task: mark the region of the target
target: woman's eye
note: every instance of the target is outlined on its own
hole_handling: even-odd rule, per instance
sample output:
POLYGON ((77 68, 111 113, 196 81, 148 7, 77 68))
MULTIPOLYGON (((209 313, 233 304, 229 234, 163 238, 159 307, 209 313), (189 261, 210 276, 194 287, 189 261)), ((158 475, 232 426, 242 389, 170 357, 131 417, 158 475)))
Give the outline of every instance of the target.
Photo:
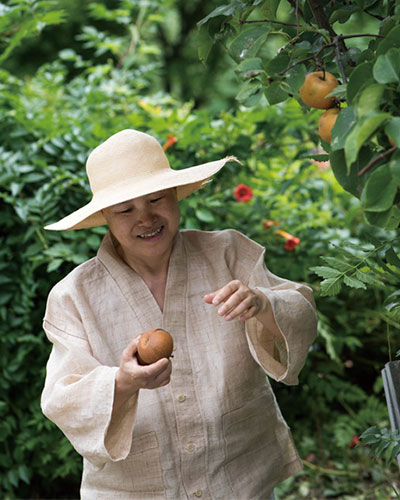
POLYGON ((120 211, 119 213, 122 214, 129 213, 131 210, 131 208, 127 208, 125 209, 120 211))
POLYGON ((155 203, 160 200, 162 199, 162 197, 158 197, 158 198, 153 199, 152 198, 151 203, 155 203))

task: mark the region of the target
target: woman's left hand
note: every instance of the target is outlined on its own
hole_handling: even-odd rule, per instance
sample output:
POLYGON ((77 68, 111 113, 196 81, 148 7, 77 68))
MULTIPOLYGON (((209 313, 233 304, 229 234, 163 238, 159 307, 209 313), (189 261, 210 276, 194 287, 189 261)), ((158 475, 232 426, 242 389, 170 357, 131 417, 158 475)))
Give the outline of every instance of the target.
POLYGON ((204 301, 215 306, 221 305, 217 311, 219 315, 224 317, 225 320, 229 321, 237 318, 242 321, 247 320, 257 315, 267 307, 268 300, 263 293, 255 289, 251 289, 238 280, 233 280, 220 289, 204 296, 204 301))

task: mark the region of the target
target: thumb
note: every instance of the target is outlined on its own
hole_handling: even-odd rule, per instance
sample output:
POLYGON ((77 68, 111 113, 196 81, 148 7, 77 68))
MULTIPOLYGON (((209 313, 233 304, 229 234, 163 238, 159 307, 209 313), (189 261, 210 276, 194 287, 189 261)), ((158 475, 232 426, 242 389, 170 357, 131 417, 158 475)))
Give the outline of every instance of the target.
POLYGON ((133 357, 136 353, 138 349, 138 343, 141 335, 139 334, 131 340, 131 341, 125 349, 124 353, 126 354, 127 358, 129 358, 133 357))

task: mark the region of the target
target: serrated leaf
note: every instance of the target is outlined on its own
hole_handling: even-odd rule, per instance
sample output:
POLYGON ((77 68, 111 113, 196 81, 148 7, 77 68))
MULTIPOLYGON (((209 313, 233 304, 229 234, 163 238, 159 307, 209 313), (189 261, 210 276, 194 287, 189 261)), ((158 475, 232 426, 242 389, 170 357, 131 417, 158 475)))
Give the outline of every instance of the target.
POLYGON ((325 266, 314 266, 316 267, 311 267, 310 269, 319 276, 323 278, 335 278, 341 275, 341 272, 335 269, 325 266))
POLYGON ((366 284, 361 281, 357 279, 352 276, 345 275, 344 278, 344 283, 348 286, 352 288, 357 288, 366 289, 366 284))
POLYGON ((381 288, 383 287, 383 284, 370 273, 368 272, 363 272, 357 269, 355 275, 357 279, 369 285, 381 288))
POLYGON ((395 267, 400 268, 400 259, 393 249, 394 248, 390 248, 385 254, 385 259, 386 257, 387 262, 395 267))
POLYGON ((324 296, 330 296, 337 295, 340 291, 341 289, 341 285, 343 281, 341 278, 332 278, 324 280, 320 283, 321 289, 321 295, 324 296))
POLYGON ((321 257, 322 260, 329 264, 336 269, 341 272, 346 272, 352 270, 353 270, 354 266, 346 262, 335 257, 321 257))

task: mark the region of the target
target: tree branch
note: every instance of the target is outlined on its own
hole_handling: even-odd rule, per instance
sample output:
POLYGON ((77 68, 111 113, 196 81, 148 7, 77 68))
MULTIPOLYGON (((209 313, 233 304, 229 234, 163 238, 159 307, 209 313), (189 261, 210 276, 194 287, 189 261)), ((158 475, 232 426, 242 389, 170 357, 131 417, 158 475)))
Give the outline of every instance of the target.
POLYGON ((363 175, 380 161, 382 160, 397 150, 397 146, 392 147, 386 151, 378 155, 367 164, 358 174, 359 177, 363 176, 363 175))
POLYGON ((337 36, 336 32, 335 32, 330 23, 328 18, 325 13, 323 6, 323 3, 318 0, 307 0, 307 4, 308 3, 314 18, 319 28, 324 29, 328 31, 332 38, 337 36))
POLYGON ((337 62, 342 78, 343 85, 347 83, 347 79, 344 68, 341 54, 339 45, 342 40, 342 35, 338 35, 340 36, 334 38, 335 50, 337 62))
MULTIPOLYGON (((242 25, 243 24, 262 23, 270 23, 282 25, 284 26, 299 27, 299 26, 299 25, 292 23, 288 23, 280 21, 273 20, 267 19, 263 19, 265 20, 252 20, 244 21, 246 20, 241 20, 237 21, 242 25)), ((304 28, 304 26, 300 26, 302 28, 304 28)))

